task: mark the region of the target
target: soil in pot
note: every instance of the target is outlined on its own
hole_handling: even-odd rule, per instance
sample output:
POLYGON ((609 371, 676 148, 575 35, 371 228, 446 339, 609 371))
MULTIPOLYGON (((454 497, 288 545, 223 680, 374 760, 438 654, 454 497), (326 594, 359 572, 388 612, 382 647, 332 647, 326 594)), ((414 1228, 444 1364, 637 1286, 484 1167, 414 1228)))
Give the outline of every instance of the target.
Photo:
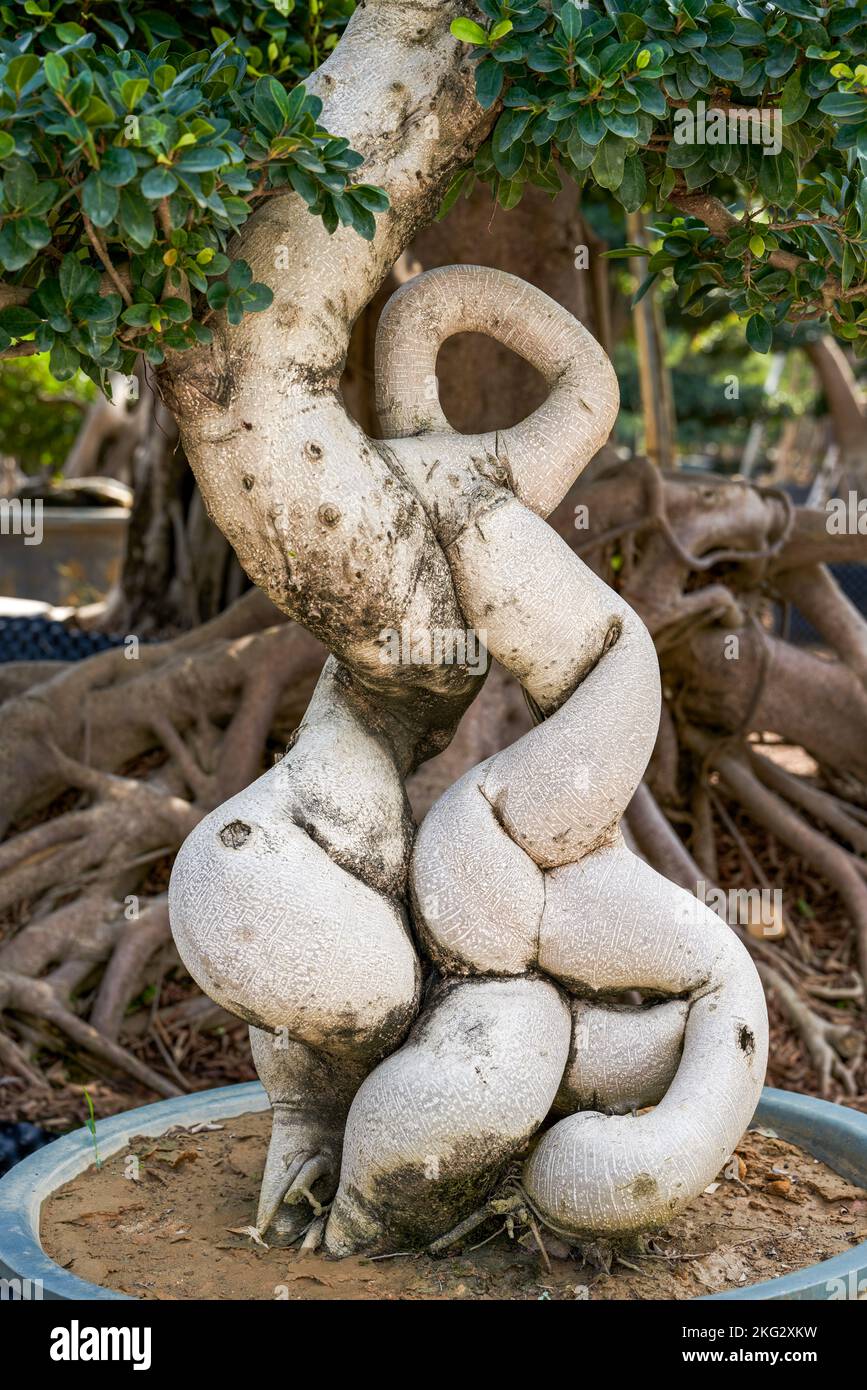
POLYGON ((41 1237, 45 1250, 57 1263, 84 1279, 144 1299, 516 1299, 685 1299, 771 1279, 841 1253, 867 1238, 867 1191, 848 1183, 825 1165, 766 1130, 750 1130, 717 1180, 664 1230, 643 1242, 643 1252, 613 1257, 599 1250, 577 1255, 549 1233, 543 1231, 544 1256, 531 1231, 512 1241, 504 1231, 488 1240, 494 1227, 481 1228, 466 1244, 485 1243, 436 1260, 424 1255, 333 1261, 283 1248, 262 1248, 244 1230, 252 1221, 270 1128, 270 1115, 263 1111, 225 1120, 220 1128, 173 1129, 160 1138, 135 1137, 126 1148, 58 1190, 43 1207, 41 1237))

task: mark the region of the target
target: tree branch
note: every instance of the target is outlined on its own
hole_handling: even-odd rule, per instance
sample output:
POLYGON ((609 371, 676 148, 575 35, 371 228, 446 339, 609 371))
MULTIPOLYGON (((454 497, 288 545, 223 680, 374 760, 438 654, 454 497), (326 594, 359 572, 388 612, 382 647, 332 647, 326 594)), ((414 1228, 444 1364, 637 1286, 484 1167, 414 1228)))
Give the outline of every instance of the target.
POLYGON ((108 278, 127 306, 131 305, 133 301, 130 293, 113 264, 107 249, 102 241, 88 216, 82 208, 81 212, 84 227, 88 237, 105 269, 108 278))
MULTIPOLYGON (((692 192, 676 187, 669 196, 669 201, 687 215, 699 218, 719 240, 728 241, 736 230, 742 230, 742 220, 733 215, 717 197, 701 191, 692 192)), ((768 263, 777 268, 793 273, 810 263, 806 258, 781 248, 769 252, 766 258, 768 263)), ((839 281, 828 275, 822 287, 822 294, 826 307, 830 308, 832 301, 846 295, 839 281)))

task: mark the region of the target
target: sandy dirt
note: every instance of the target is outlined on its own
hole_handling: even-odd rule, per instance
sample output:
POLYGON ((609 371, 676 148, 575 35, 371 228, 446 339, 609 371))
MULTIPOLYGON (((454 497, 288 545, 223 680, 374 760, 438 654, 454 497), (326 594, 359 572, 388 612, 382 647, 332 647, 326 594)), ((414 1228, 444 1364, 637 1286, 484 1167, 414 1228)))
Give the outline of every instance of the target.
MULTIPOLYGON (((643 1250, 612 1258, 603 1251, 576 1252, 546 1232, 544 1257, 532 1232, 501 1233, 478 1248, 435 1259, 422 1255, 334 1261, 284 1248, 261 1248, 244 1230, 252 1221, 270 1127, 267 1111, 226 1120, 220 1129, 171 1130, 163 1138, 134 1138, 127 1149, 94 1166, 57 1192, 42 1209, 42 1238, 45 1249, 59 1264, 82 1278, 143 1299, 339 1299, 362 1300, 493 1299, 522 1300, 685 1299, 769 1279, 840 1253, 867 1237, 867 1191, 854 1187, 821 1163, 766 1131, 750 1131, 717 1181, 664 1230, 643 1241, 643 1250)), ((466 1245, 485 1240, 497 1227, 491 1224, 473 1233, 466 1245)))

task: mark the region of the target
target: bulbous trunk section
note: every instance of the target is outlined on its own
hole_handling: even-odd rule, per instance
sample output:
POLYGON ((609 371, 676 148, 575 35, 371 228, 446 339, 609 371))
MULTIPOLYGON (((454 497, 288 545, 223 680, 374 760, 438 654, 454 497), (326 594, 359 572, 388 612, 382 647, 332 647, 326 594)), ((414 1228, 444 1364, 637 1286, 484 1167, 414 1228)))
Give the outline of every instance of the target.
POLYGON ((253 581, 332 650, 310 708, 282 762, 197 825, 177 859, 169 896, 174 934, 189 971, 215 999, 253 1025, 256 1061, 276 1108, 259 1221, 266 1226, 283 1203, 320 1210, 337 1188, 324 1242, 335 1254, 427 1240, 464 1215, 571 1089, 563 1077, 577 1046, 569 997, 646 987, 666 997, 664 1027, 650 1022, 647 1072, 631 1078, 640 1099, 657 1094, 672 1062, 671 1004, 688 1002, 683 1057, 660 1105, 668 1119, 584 1117, 590 1148, 559 1147, 563 1121, 541 1142, 556 1160, 531 1160, 523 1180, 540 1209, 562 1211, 565 1229, 610 1233, 654 1223, 701 1188, 723 1142, 732 1147, 751 1115, 763 1073, 766 1036, 761 990, 741 946, 709 937, 705 920, 679 923, 683 894, 651 873, 649 920, 618 825, 652 752, 660 704, 654 644, 631 608, 595 577, 544 522, 611 431, 619 400, 612 367, 594 339, 559 303, 513 276, 474 266, 439 268, 406 284, 387 305, 378 333, 377 400, 384 440, 372 440, 346 412, 338 392, 352 324, 488 127, 449 27, 453 4, 414 6, 412 26, 385 0, 359 7, 334 55, 311 81, 324 100, 323 122, 366 155, 365 179, 385 184, 392 202, 369 244, 344 229, 330 239, 293 194, 271 200, 243 231, 244 257, 275 293, 270 312, 235 328, 220 325, 213 349, 173 362, 162 379, 205 502, 253 581), (433 807, 414 842, 403 782, 418 763, 445 746, 482 680, 476 640, 523 684, 539 715, 538 727, 464 777, 433 807), (544 398, 525 420, 478 434, 456 435, 439 402, 435 368, 441 343, 458 332, 485 333, 528 360, 546 384, 544 398), (444 976, 399 1052, 419 1005, 419 940, 444 976), (595 1187, 599 1173, 624 1171, 634 1200, 605 1209, 595 1187), (328 1124, 297 1100, 305 1077, 320 1090, 328 1124), (649 1163, 666 1164, 661 1207, 644 1181, 649 1163), (341 1172, 339 1126, 349 1095, 369 1072, 347 1114, 341 1172), (628 1133, 626 1162, 613 1134, 628 1133), (687 1162, 685 1140, 701 1151, 687 1162))

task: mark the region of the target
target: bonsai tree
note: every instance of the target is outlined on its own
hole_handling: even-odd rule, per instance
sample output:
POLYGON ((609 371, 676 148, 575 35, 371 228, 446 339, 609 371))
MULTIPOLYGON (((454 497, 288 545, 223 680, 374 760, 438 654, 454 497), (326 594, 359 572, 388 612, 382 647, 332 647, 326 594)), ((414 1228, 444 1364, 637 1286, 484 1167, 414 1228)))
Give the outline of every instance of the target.
MULTIPOLYGON (((40 773, 43 796, 62 778, 93 798, 84 815, 116 832, 119 805, 131 843, 172 844, 189 831, 172 883, 172 926, 182 958, 203 988, 251 1027, 254 1058, 274 1104, 273 1132, 257 1224, 291 1234, 310 1222, 328 1249, 391 1249, 396 1241, 428 1242, 465 1218, 552 1110, 565 1116, 543 1134, 523 1172, 516 1200, 562 1231, 614 1236, 661 1222, 704 1187, 751 1116, 765 1069, 766 1017, 756 972, 735 933, 633 853, 620 831, 657 737, 659 685, 653 642, 632 608, 587 568, 544 522, 607 436, 617 411, 611 368, 593 339, 553 300, 511 276, 453 266, 412 281, 391 301, 380 327, 377 406, 386 439, 374 440, 348 415, 339 393, 351 328, 404 250, 475 179, 508 210, 527 188, 591 179, 630 211, 654 200, 661 210, 649 274, 673 273, 684 307, 723 293, 746 320, 749 341, 760 352, 781 320, 822 316, 843 342, 863 343, 865 70, 861 10, 779 5, 422 4, 409 9, 367 0, 322 65, 328 9, 300 32, 288 6, 191 6, 190 31, 135 5, 119 7, 118 21, 71 19, 68 7, 5 9, 4 266, 7 355, 47 350, 61 379, 81 366, 103 385, 106 373, 146 361, 178 426, 203 502, 258 588, 331 651, 308 710, 283 761, 250 785, 298 640, 285 628, 271 669, 245 683, 236 669, 248 654, 213 650, 206 724, 187 736, 148 703, 130 726, 127 755, 141 746, 143 724, 172 757, 170 774, 131 787, 62 749, 40 773), (528 691, 537 727, 449 789, 414 836, 403 781, 442 749, 480 686, 469 652, 474 633, 528 691), (459 436, 437 400, 436 353, 447 336, 481 331, 520 352, 543 374, 548 398, 522 424, 459 436), (768 108, 770 139, 717 145, 696 134, 698 113, 768 108), (420 1003, 420 951, 437 968, 420 1003), (458 660, 443 659, 435 635, 450 634, 458 660)), ((42 1014, 111 1062, 123 1061, 109 1028, 87 1025, 37 976, 87 916, 109 947, 117 932, 107 901, 129 876, 129 845, 101 866, 98 912, 81 897, 44 917, 1 955, 7 1007, 42 1014)), ((783 504, 738 499, 716 531, 738 530, 739 545, 674 543, 678 565, 779 561, 792 538, 792 513, 783 504)), ((112 960, 97 1019, 116 1020, 144 928, 112 960)), ((847 681, 863 667, 864 628, 834 609, 847 681)), ((44 834, 11 840, 12 901, 25 887, 44 834)), ((765 805, 755 772, 722 758, 727 779, 765 805)), ((662 836, 663 855, 687 883, 689 855, 662 836)), ((712 587, 687 594, 690 612, 720 607, 712 587)), ((179 686, 192 728, 185 669, 153 660, 179 686)), ((686 746, 706 760, 715 742, 691 726, 686 746)), ((165 939, 164 902, 152 904, 151 940, 165 939)), ((670 543, 663 496, 655 486, 653 514, 670 543)), ((72 846, 96 865, 102 841, 72 846)))

